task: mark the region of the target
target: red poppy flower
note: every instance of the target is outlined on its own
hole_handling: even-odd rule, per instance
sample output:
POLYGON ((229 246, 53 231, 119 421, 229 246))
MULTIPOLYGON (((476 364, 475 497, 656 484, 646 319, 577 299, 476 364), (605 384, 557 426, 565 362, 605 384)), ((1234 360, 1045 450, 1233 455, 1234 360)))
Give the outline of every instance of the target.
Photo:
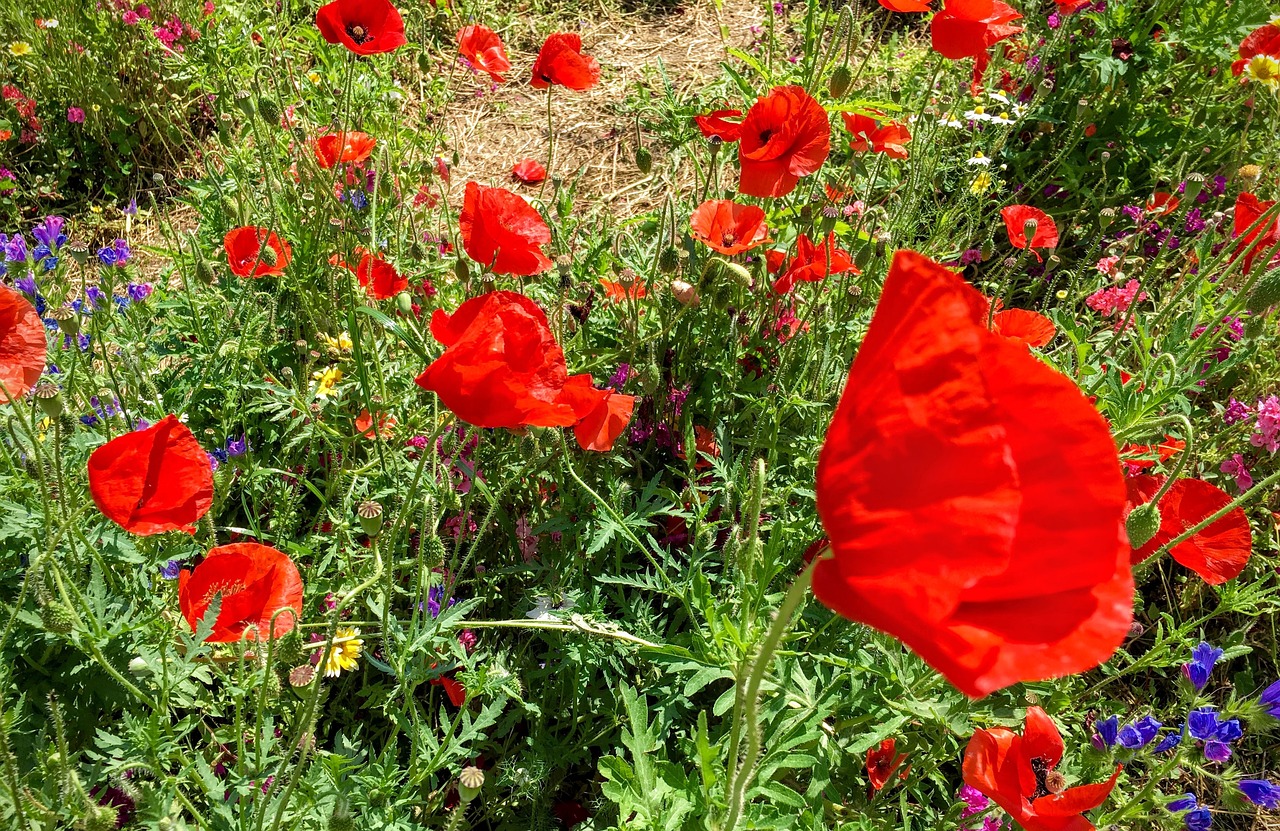
MULTIPOLYGON (((712 467, 712 463, 709 459, 720 457, 721 452, 712 430, 702 425, 694 425, 694 442, 696 454, 695 465, 695 470, 705 470, 712 467)), ((683 442, 677 451, 677 457, 683 461, 688 460, 683 442)))
POLYGON ((905 145, 912 137, 906 125, 893 120, 882 126, 870 115, 841 113, 844 123, 854 139, 850 146, 856 152, 863 153, 868 151, 883 153, 891 158, 902 160, 909 157, 905 145))
POLYGON ((377 139, 365 133, 357 131, 329 133, 316 137, 313 147, 314 154, 320 168, 329 169, 340 163, 359 163, 368 159, 376 145, 377 139))
POLYGON ((1002 215, 1011 244, 1016 248, 1025 249, 1030 248, 1039 262, 1042 258, 1036 249, 1055 249, 1059 241, 1058 229, 1053 219, 1041 210, 1025 205, 1013 205, 1002 208, 1002 215), (1035 222, 1032 239, 1028 243, 1027 234, 1027 225, 1035 222))
POLYGON ((969 742, 963 762, 963 779, 966 784, 992 799, 1026 831, 1094 831, 1094 825, 1081 815, 1102 805, 1115 787, 1121 768, 1117 767, 1112 777, 1107 782, 1066 788, 1064 777, 1055 770, 1065 751, 1058 728, 1042 708, 1028 707, 1022 735, 1002 727, 977 730, 969 742))
POLYGON ((464 250, 474 261, 498 274, 529 276, 547 271, 553 263, 541 250, 541 246, 551 241, 551 233, 541 215, 519 195, 505 189, 482 186, 475 182, 468 182, 465 190, 463 207, 459 217, 459 226, 464 250))
POLYGON ((466 301, 452 315, 437 308, 430 322, 432 336, 446 347, 444 353, 425 369, 415 383, 435 393, 460 419, 481 427, 572 426, 592 415, 606 423, 608 415, 597 412, 600 405, 609 406, 604 391, 592 388, 590 375, 568 376, 564 355, 548 325, 544 313, 531 299, 510 291, 495 291, 466 301))
POLYGON ((0 404, 8 403, 25 395, 39 379, 44 369, 47 356, 45 329, 35 308, 20 292, 5 286, 0 286, 0 382, 4 383, 0 391, 0 404))
MULTIPOLYGON (((1133 474, 1143 469, 1153 467, 1157 460, 1161 463, 1165 463, 1178 453, 1184 450, 1187 442, 1175 438, 1166 434, 1163 442, 1155 446, 1127 444, 1121 448, 1120 453, 1125 470, 1133 474)), ((1122 384, 1126 383, 1131 376, 1121 370, 1122 384)))
POLYGON ((739 156, 741 171, 739 191, 744 194, 761 197, 787 195, 794 189, 800 177, 812 174, 822 166, 830 151, 830 127, 826 110, 799 85, 775 88, 751 107, 741 125, 739 156))
POLYGON ((365 287, 369 296, 375 299, 384 300, 394 297, 408 288, 408 280, 399 274, 392 264, 386 261, 380 254, 376 257, 365 251, 356 269, 357 278, 361 286, 365 287))
POLYGON ((694 120, 700 131, 705 138, 719 137, 724 142, 731 143, 739 140, 741 132, 743 114, 741 110, 733 109, 720 109, 704 115, 695 116, 694 120))
POLYGON ((1147 201, 1145 207, 1146 212, 1155 216, 1164 216, 1171 213, 1176 210, 1180 203, 1178 197, 1167 192, 1157 192, 1150 197, 1147 201))
POLYGON ((358 433, 366 438, 376 438, 387 439, 392 437, 397 422, 393 416, 383 414, 378 417, 378 426, 376 432, 373 427, 373 419, 368 409, 363 409, 355 420, 355 427, 358 433))
POLYGON ((535 160, 528 158, 519 161, 513 166, 512 175, 519 182, 530 185, 542 183, 546 178, 547 173, 545 167, 535 160))
POLYGON ((1280 56, 1280 25, 1269 23, 1261 26, 1254 30, 1242 40, 1238 50, 1240 58, 1232 64, 1232 74, 1239 77, 1252 59, 1261 55, 1280 56))
POLYGON ((1105 661, 1126 636, 1132 619, 1132 579, 1123 524, 1124 490, 1115 447, 1106 422, 1072 381, 1031 355, 1025 347, 986 329, 986 300, 956 274, 912 251, 897 252, 868 332, 855 360, 819 459, 816 503, 834 553, 815 568, 814 595, 837 613, 898 637, 969 696, 980 696, 1020 681, 1044 679, 1082 671, 1105 661))
POLYGON ((1010 309, 997 312, 992 319, 992 330, 1009 339, 1023 343, 1031 347, 1040 348, 1048 344, 1056 334, 1056 327, 1049 318, 1036 312, 1022 309, 1010 309))
MULTIPOLYGON (((635 400, 633 396, 617 393, 610 390, 593 390, 598 396, 598 402, 574 427, 575 438, 583 449, 600 452, 606 452, 610 450, 632 417, 635 400)), ((590 376, 575 376, 575 378, 585 378, 587 387, 590 385, 590 376)))
POLYGON ((142 536, 178 530, 194 533, 196 522, 211 508, 213 500, 213 477, 208 455, 188 428, 173 415, 168 415, 153 426, 117 437, 94 451, 87 462, 90 494, 101 512, 129 532, 142 536))
POLYGON ((251 542, 225 545, 213 548, 193 570, 182 569, 178 578, 178 599, 181 612, 193 631, 197 629, 215 598, 221 595, 221 604, 213 630, 205 642, 214 643, 236 642, 243 638, 281 637, 294 629, 302 609, 303 585, 298 569, 287 555, 269 546, 251 542))
POLYGON ((325 40, 332 44, 340 43, 355 54, 364 56, 390 52, 407 43, 403 19, 394 5, 388 0, 335 0, 319 8, 316 17, 316 24, 325 40))
POLYGON ((827 276, 844 273, 861 273, 854 263, 849 253, 835 246, 834 232, 831 232, 823 243, 815 244, 806 234, 800 234, 797 240, 795 253, 782 276, 774 283, 773 290, 780 295, 791 291, 797 281, 816 282, 824 280, 827 276))
POLYGON ((598 281, 604 287, 606 298, 615 303, 621 303, 631 299, 640 299, 647 296, 647 291, 644 283, 634 279, 630 284, 626 284, 610 281, 602 278, 598 281))
POLYGON ((545 41, 535 61, 532 71, 531 85, 537 89, 544 89, 552 85, 560 85, 576 91, 585 91, 594 86, 600 80, 601 70, 599 64, 594 57, 582 53, 582 39, 578 33, 553 33, 545 41))
MULTIPOLYGON (((1210 585, 1220 585, 1238 576, 1243 570, 1251 554, 1251 527, 1243 508, 1237 507, 1223 517, 1172 548, 1168 551, 1175 561, 1195 572, 1210 585)), ((1225 491, 1210 483, 1198 479, 1184 478, 1175 482, 1157 504, 1162 519, 1156 535, 1144 545, 1132 551, 1132 562, 1136 564, 1144 561, 1165 544, 1226 506, 1233 499, 1225 491)), ((1133 476, 1127 480, 1129 509, 1150 502, 1167 477, 1156 475, 1133 476)))
POLYGON ((243 226, 229 231, 224 238, 224 245, 230 269, 236 276, 256 278, 264 276, 282 274, 291 260, 291 246, 267 228, 255 226, 243 226))
MULTIPOLYGON (((886 738, 878 745, 868 749, 866 757, 866 769, 872 788, 876 791, 882 790, 898 769, 906 759, 906 754, 896 754, 896 741, 892 738, 886 738)), ((905 778, 910 768, 904 770, 899 774, 900 778, 905 778)))
POLYGON ((1072 14, 1089 6, 1095 1, 1093 0, 1055 0, 1059 14, 1072 14))
POLYGON ((487 72, 495 83, 504 83, 500 73, 508 71, 511 67, 503 44, 499 36, 492 30, 482 25, 470 25, 461 29, 457 35, 457 44, 460 56, 476 69, 487 72))
POLYGON ((933 18, 931 24, 931 40, 933 49, 948 59, 957 60, 968 57, 976 58, 970 90, 976 94, 990 59, 989 49, 1000 41, 1024 31, 1011 23, 1023 17, 1016 10, 1000 0, 946 0, 944 6, 933 18))
POLYGON ((768 241, 768 228, 766 224, 764 211, 760 207, 743 205, 727 200, 708 200, 695 209, 690 218, 691 236, 723 254, 732 256, 746 251, 768 241))
POLYGON ((923 0, 878 0, 881 6, 891 11, 900 12, 926 12, 930 11, 930 7, 928 3, 923 0))
POLYGON ((1249 229, 1257 223, 1267 211, 1276 205, 1275 201, 1262 202, 1254 194, 1245 192, 1238 195, 1235 206, 1234 219, 1234 236, 1242 237, 1232 258, 1244 257, 1244 270, 1246 274, 1250 271, 1256 258, 1270 254, 1271 250, 1280 240, 1280 213, 1251 231, 1249 229))

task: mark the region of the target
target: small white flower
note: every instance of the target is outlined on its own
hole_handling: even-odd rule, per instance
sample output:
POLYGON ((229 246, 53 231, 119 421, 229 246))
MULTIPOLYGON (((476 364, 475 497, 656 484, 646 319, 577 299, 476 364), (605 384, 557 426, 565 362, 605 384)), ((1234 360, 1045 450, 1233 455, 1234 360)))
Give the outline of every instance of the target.
POLYGON ((990 121, 994 118, 987 114, 985 109, 982 105, 978 105, 971 110, 964 112, 964 118, 971 121, 990 121))
POLYGON ((962 129, 966 127, 966 123, 949 115, 942 118, 939 122, 941 126, 957 129, 962 129))
POLYGON ((991 164, 992 160, 984 155, 981 151, 977 151, 972 158, 968 159, 966 163, 972 166, 988 166, 991 164))

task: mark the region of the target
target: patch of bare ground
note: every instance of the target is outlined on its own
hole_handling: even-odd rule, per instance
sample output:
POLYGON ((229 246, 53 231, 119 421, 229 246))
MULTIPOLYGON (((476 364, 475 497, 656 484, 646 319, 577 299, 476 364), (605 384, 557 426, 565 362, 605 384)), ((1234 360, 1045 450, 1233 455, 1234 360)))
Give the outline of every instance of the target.
MULTIPOLYGON (((602 81, 586 93, 555 89, 553 105, 556 136, 553 174, 576 186, 576 206, 623 217, 654 208, 669 194, 692 189, 692 173, 686 166, 672 170, 648 134, 641 139, 656 155, 650 176, 642 175, 635 166, 635 121, 621 105, 639 84, 647 84, 660 95, 659 65, 678 94, 704 87, 719 75, 729 47, 746 48, 752 37, 750 28, 763 22, 763 4, 749 0, 727 0, 719 7, 708 0, 692 0, 688 4, 657 15, 610 13, 582 22, 583 52, 595 56, 602 66, 602 81)), ((459 157, 454 182, 472 180, 510 187, 512 164, 524 158, 547 162, 546 93, 526 83, 536 51, 512 51, 508 83, 490 92, 480 81, 464 87, 444 113, 445 133, 459 157)))

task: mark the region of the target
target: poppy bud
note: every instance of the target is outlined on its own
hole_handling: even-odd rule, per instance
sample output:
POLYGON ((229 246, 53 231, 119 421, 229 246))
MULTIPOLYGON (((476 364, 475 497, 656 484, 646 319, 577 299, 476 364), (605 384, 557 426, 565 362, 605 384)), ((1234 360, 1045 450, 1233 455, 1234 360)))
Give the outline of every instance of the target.
POLYGON ((376 537, 382 529, 383 522, 382 518, 383 510, 381 503, 371 500, 366 500, 358 506, 357 511, 361 526, 365 534, 370 537, 376 537))
POLYGON ((279 122, 282 113, 278 103, 273 98, 263 98, 258 101, 258 112, 264 121, 270 124, 275 124, 279 122))
POLYGON ((269 267, 273 267, 277 265, 279 261, 276 251, 269 245, 263 245, 258 253, 257 258, 260 263, 269 267))
POLYGON ((111 805, 100 805, 94 804, 88 808, 83 821, 83 828, 87 831, 114 831, 119 818, 117 808, 111 805))
POLYGON ((860 270, 866 269, 872 257, 873 249, 871 246, 862 245, 854 254, 854 261, 860 270))
POLYGON ((1029 219, 1025 222, 1023 230, 1025 238, 1025 247, 1030 248, 1038 227, 1038 220, 1034 219, 1029 219))
POLYGON ((754 282, 750 273, 745 267, 738 263, 734 262, 725 262, 722 273, 747 288, 751 288, 754 282))
POLYGON ((420 71, 426 74, 432 74, 432 69, 430 60, 426 51, 419 53, 417 61, 420 71))
POLYGON ((429 567, 437 567, 443 564, 445 560, 446 552, 443 541, 436 535, 432 534, 426 538, 424 554, 425 558, 425 564, 429 567))
POLYGON ((483 771, 475 766, 468 766, 461 771, 458 780, 458 791, 460 802, 464 804, 468 803, 479 795, 485 779, 483 771))
POLYGON ((994 254, 994 245, 992 241, 988 240, 981 247, 979 251, 982 262, 988 262, 994 254))
POLYGON ((1156 534, 1160 527, 1161 517, 1158 507, 1154 502, 1136 506, 1130 513, 1126 521, 1126 528, 1131 547, 1137 549, 1147 544, 1156 534))
POLYGON ((696 307, 700 301, 700 296, 696 287, 682 280, 672 280, 671 287, 672 294, 681 305, 696 307))
POLYGON ((1252 315, 1259 316, 1265 314, 1268 309, 1280 302, 1280 267, 1264 273, 1250 294, 1245 307, 1252 315))
POLYGON ((1115 208, 1107 207, 1100 210, 1098 216, 1103 231, 1107 230, 1114 220, 1116 216, 1115 208))
POLYGON ((640 146, 636 149, 635 162, 638 169, 642 174, 647 175, 651 172, 652 166, 652 155, 648 148, 640 146))
POLYGON ((661 272, 665 274, 673 274, 678 270, 680 263, 677 251, 674 247, 668 247, 661 252, 658 265, 661 272))
POLYGON ((643 391, 650 394, 657 390, 661 382, 662 373, 660 367, 655 363, 651 363, 640 372, 638 382, 643 391))
POLYGON ((843 64, 834 70, 830 79, 828 89, 832 97, 837 99, 843 97, 850 87, 852 80, 852 74, 850 69, 847 64, 843 64))
POLYGON ((468 263, 464 258, 459 258, 455 263, 454 271, 457 279, 461 282, 466 282, 469 278, 469 268, 468 263))
POLYGON ((57 418, 62 412, 63 406, 58 387, 52 383, 46 381, 37 385, 33 391, 33 395, 37 403, 48 417, 57 418))
POLYGON ((338 802, 329 818, 328 825, 328 831, 354 831, 355 827, 354 821, 352 817, 347 799, 345 797, 341 797, 338 802))
POLYGON ((1265 329, 1265 319, 1261 317, 1251 317, 1245 322, 1244 333, 1244 338, 1251 340, 1256 339, 1264 333, 1265 329))
POLYGON ((801 219, 807 222, 812 221, 813 215, 812 205, 806 204, 801 207, 800 213, 801 219))
POLYGON ((40 616, 42 625, 50 632, 64 635, 71 632, 75 624, 75 617, 73 612, 64 604, 58 601, 50 601, 41 608, 40 616))
POLYGON ((140 656, 134 658, 128 663, 128 668, 133 675, 141 677, 151 674, 151 669, 145 659, 140 656))

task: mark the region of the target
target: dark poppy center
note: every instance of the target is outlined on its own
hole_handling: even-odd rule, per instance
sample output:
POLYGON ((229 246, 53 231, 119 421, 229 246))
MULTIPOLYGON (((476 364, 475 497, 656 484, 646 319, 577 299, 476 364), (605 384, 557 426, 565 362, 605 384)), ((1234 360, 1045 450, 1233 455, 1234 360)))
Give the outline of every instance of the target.
POLYGON ((759 139, 762 143, 767 144, 771 138, 773 134, 773 129, 766 129, 759 134, 759 139))
POLYGON ((363 44, 372 38, 367 29, 362 25, 353 23, 346 26, 346 32, 357 45, 363 44))
POLYGON ((736 234, 732 231, 726 231, 722 236, 722 245, 727 246, 733 246, 737 241, 736 234))
POLYGON ((1030 763, 1036 782, 1036 790, 1029 798, 1032 800, 1049 795, 1051 792, 1047 783, 1047 778, 1051 772, 1047 764, 1042 758, 1037 757, 1032 759, 1030 763))

